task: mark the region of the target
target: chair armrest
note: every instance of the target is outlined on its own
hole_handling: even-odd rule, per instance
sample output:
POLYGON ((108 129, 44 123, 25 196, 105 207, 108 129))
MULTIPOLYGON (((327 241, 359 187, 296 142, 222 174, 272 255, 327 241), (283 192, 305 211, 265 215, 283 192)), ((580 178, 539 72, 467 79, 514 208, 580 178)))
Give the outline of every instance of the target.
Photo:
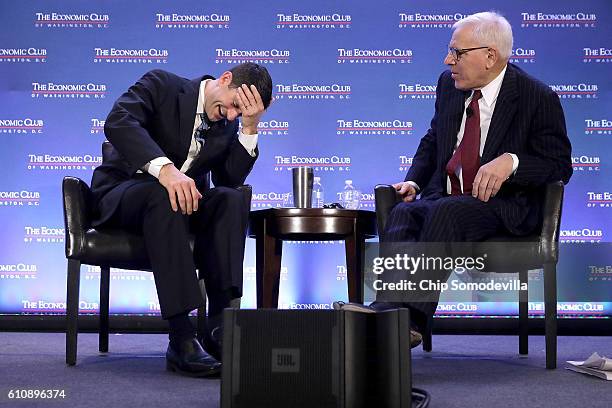
POLYGON ((540 245, 545 262, 556 262, 558 259, 558 247, 560 223, 563 203, 564 185, 562 181, 557 181, 546 184, 543 211, 543 219, 542 230, 540 238, 540 245))
POLYGON ((375 203, 377 222, 379 237, 381 237, 384 232, 390 211, 396 204, 402 201, 400 196, 393 186, 380 184, 375 186, 375 203))
POLYGON ((85 231, 91 226, 91 192, 89 186, 79 178, 67 176, 63 178, 62 188, 64 217, 65 235, 65 253, 67 258, 77 258, 83 253, 84 239, 85 231))

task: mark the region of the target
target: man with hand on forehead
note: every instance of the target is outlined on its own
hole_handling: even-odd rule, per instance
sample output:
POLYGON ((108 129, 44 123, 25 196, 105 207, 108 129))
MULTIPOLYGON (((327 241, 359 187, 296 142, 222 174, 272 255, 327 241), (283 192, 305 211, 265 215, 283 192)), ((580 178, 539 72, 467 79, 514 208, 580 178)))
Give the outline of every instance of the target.
POLYGON ((118 227, 142 235, 151 264, 163 318, 169 321, 169 344, 166 356, 168 369, 194 376, 208 376, 219 372, 220 345, 222 330, 222 311, 235 298, 242 296, 243 265, 245 234, 249 210, 236 187, 243 184, 257 157, 257 126, 272 97, 272 81, 266 68, 253 63, 244 63, 224 72, 217 78, 207 75, 190 80, 162 70, 154 70, 147 73, 117 99, 105 123, 105 135, 112 145, 105 153, 103 163, 93 172, 92 191, 96 210, 94 226, 118 227), (205 304, 197 280, 196 267, 204 278, 209 301, 207 350, 216 357, 207 354, 197 340, 187 314, 205 304), (204 191, 208 171, 215 187, 204 191), (196 237, 193 253, 190 248, 190 233, 196 237), (238 117, 242 117, 242 130, 238 125, 238 117))

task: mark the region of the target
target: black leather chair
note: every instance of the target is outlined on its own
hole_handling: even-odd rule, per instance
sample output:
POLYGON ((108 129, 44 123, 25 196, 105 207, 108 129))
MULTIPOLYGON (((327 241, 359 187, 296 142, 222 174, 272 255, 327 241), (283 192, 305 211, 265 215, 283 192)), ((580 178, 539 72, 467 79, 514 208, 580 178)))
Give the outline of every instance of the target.
MULTIPOLYGON (((151 266, 145 249, 143 237, 117 229, 105 228, 91 228, 92 209, 91 204, 91 192, 87 183, 75 177, 64 177, 62 186, 65 230, 65 254, 68 261, 67 271, 66 332, 66 365, 76 365, 78 325, 78 312, 81 263, 101 267, 100 284, 99 328, 99 352, 108 352, 110 267, 134 270, 150 270, 151 266)), ((202 338, 206 329, 205 321, 206 307, 198 308, 197 337, 202 338)), ((250 208, 252 190, 250 185, 237 187, 243 192, 246 208, 250 208)), ((206 298, 202 279, 200 280, 204 298, 206 298)), ((108 146, 106 141, 103 145, 103 155, 108 146)), ((232 304, 232 308, 239 305, 239 301, 232 304)), ((207 186, 211 185, 208 178, 207 186)))
MULTIPOLYGON (((551 369, 556 368, 557 353, 557 299, 556 268, 559 250, 558 245, 560 224, 563 200, 564 184, 560 181, 546 184, 545 191, 543 212, 544 216, 542 228, 529 236, 521 237, 506 235, 500 235, 475 244, 475 253, 479 253, 479 246, 488 252, 487 269, 496 272, 518 272, 521 285, 528 282, 527 270, 543 268, 544 273, 545 332, 546 354, 546 368, 551 369), (489 245, 493 242, 507 242, 513 244, 508 246, 496 245, 489 245)), ((391 185, 376 185, 375 190, 375 197, 377 221, 379 234, 383 234, 388 217, 393 206, 402 200, 391 185)), ((528 355, 528 291, 519 291, 519 354, 528 355)), ((430 318, 423 334, 423 351, 432 351, 432 330, 433 318, 430 318)))

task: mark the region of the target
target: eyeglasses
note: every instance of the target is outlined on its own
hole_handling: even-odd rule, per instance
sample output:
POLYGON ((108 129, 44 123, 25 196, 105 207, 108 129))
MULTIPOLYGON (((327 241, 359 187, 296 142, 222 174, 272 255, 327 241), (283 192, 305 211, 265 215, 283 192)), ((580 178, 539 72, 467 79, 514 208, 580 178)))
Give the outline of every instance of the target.
POLYGON ((451 47, 448 47, 448 53, 450 53, 452 57, 455 61, 459 61, 462 55, 465 54, 470 51, 474 50, 490 48, 491 47, 486 46, 482 46, 480 47, 464 48, 460 49, 451 47))

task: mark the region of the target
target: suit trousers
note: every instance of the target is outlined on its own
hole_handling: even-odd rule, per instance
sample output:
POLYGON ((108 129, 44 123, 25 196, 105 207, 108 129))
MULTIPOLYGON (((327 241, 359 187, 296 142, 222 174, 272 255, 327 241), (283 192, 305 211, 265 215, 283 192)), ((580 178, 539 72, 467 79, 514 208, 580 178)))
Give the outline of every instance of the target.
MULTIPOLYGON (((381 241, 384 249, 386 244, 393 249, 393 243, 400 243, 413 242, 415 245, 403 244, 403 249, 413 247, 414 256, 419 256, 426 243, 441 243, 432 245, 437 249, 443 247, 444 243, 480 241, 495 234, 503 228, 502 220, 493 211, 491 205, 469 195, 460 196, 445 196, 428 199, 420 199, 410 203, 400 202, 391 210, 381 241)), ((408 302, 391 303, 378 301, 382 296, 377 296, 377 303, 383 303, 389 307, 408 307, 414 312, 415 322, 418 327, 422 327, 426 319, 434 314, 440 294, 439 291, 431 290, 417 295, 408 302), (416 300, 420 296, 424 301, 416 300)), ((452 270, 430 270, 427 277, 420 277, 432 281, 446 282, 452 270)))
POLYGON ((191 215, 183 215, 180 210, 175 213, 171 207, 167 190, 156 179, 147 177, 126 190, 116 211, 107 223, 142 235, 151 264, 162 315, 164 319, 193 310, 205 304, 198 283, 196 267, 204 280, 210 303, 209 310, 221 310, 229 305, 229 299, 242 296, 243 260, 249 209, 245 205, 242 193, 235 189, 226 187, 217 187, 205 191, 199 202, 199 209, 191 215), (190 241, 193 237, 195 250, 191 251, 190 241))

